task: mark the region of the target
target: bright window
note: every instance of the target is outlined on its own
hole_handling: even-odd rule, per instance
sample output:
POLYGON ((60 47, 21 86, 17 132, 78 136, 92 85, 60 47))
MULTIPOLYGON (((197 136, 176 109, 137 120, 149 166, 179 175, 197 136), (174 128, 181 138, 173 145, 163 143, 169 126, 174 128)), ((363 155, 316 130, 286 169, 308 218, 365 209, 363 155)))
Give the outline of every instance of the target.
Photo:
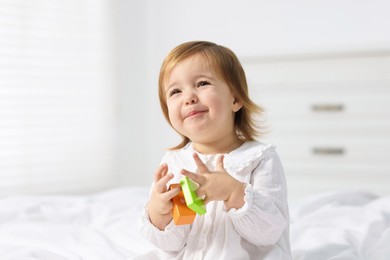
POLYGON ((113 170, 113 133, 115 124, 114 109, 115 90, 113 86, 111 46, 112 42, 109 0, 45 0, 0 0, 0 195, 21 193, 62 192, 66 191, 95 189, 107 186, 114 181, 113 170))

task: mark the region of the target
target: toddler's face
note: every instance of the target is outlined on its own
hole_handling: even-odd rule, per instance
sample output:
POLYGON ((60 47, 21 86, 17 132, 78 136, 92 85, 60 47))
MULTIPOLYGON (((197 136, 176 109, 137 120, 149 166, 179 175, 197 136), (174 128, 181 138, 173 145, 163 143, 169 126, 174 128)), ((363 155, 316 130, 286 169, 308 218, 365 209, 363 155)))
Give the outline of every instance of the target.
POLYGON ((170 121, 172 125, 178 132, 187 137, 193 142, 206 143, 215 142, 235 134, 234 123, 234 113, 242 107, 235 99, 226 83, 221 79, 217 75, 207 64, 202 56, 197 54, 188 58, 176 65, 169 76, 165 85, 165 91, 170 121))

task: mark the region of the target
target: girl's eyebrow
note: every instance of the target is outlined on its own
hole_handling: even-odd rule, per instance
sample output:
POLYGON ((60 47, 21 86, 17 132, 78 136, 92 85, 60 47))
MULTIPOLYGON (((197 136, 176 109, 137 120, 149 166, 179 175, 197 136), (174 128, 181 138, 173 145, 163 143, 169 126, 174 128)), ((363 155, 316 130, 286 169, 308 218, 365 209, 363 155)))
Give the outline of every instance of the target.
POLYGON ((178 83, 174 82, 168 85, 167 86, 166 88, 165 86, 165 91, 166 93, 169 92, 170 89, 174 88, 177 84, 178 83))
POLYGON ((202 77, 210 79, 214 79, 213 74, 211 73, 201 73, 203 74, 199 74, 194 77, 195 78, 204 78, 202 77))

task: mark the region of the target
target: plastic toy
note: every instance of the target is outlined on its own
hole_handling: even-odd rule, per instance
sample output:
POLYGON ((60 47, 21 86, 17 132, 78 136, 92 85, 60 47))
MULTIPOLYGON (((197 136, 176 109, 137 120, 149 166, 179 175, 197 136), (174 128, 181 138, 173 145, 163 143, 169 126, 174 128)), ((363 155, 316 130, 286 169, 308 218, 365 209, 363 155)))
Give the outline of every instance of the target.
POLYGON ((192 224, 195 218, 196 214, 202 215, 206 213, 206 208, 203 199, 197 197, 195 192, 199 185, 187 177, 184 177, 180 180, 180 184, 175 184, 171 184, 170 189, 176 188, 180 185, 182 190, 177 196, 172 199, 174 205, 172 211, 174 222, 177 225, 192 224))
POLYGON ((187 177, 185 175, 180 181, 180 182, 187 206, 198 214, 202 215, 206 213, 206 209, 204 204, 204 200, 198 197, 197 196, 195 192, 199 185, 187 177))
MULTIPOLYGON (((190 224, 194 221, 196 214, 194 211, 187 207, 184 196, 183 191, 180 191, 180 193, 172 199, 173 205, 172 213, 174 222, 177 225, 181 225, 190 224)), ((169 189, 173 189, 181 185, 179 184, 171 184, 169 189)))

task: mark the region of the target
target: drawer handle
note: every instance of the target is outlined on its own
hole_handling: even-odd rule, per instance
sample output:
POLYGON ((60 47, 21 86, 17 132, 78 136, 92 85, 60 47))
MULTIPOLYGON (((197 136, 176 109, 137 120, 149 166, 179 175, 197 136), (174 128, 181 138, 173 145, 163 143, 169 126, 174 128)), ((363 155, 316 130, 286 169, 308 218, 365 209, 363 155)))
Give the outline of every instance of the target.
POLYGON ((344 105, 342 104, 315 104, 311 106, 312 111, 319 112, 342 112, 344 109, 344 105))
POLYGON ((312 150, 313 154, 318 155, 343 155, 345 152, 344 148, 330 148, 318 147, 314 147, 312 150))

